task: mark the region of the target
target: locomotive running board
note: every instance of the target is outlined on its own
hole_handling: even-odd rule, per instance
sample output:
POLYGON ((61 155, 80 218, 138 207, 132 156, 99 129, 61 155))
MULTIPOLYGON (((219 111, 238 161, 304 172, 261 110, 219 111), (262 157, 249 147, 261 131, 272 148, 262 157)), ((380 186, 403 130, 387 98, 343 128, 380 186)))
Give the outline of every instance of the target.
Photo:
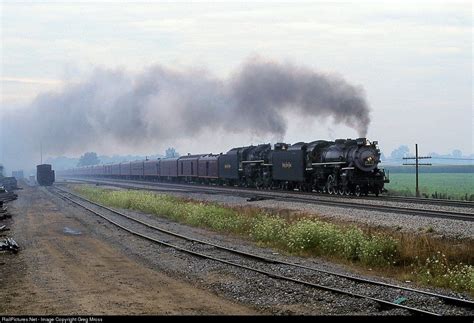
POLYGON ((347 162, 328 162, 324 163, 314 163, 310 164, 313 166, 326 165, 337 165, 344 164, 347 162))

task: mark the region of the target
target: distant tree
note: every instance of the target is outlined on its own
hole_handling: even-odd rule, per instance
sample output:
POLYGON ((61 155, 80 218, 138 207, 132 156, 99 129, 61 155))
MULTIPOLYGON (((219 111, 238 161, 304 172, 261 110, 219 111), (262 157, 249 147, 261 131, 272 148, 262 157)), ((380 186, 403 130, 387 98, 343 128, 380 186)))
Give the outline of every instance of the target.
POLYGON ((452 155, 453 157, 460 158, 462 157, 462 151, 458 149, 454 149, 456 150, 453 150, 452 155))
POLYGON ((403 145, 398 148, 392 151, 391 156, 390 154, 391 159, 402 159, 403 157, 407 157, 409 153, 409 149, 408 146, 404 145, 403 145))
POLYGON ((81 156, 79 161, 77 165, 78 167, 83 166, 85 166, 96 165, 100 163, 100 161, 98 158, 96 153, 94 152, 88 152, 81 156))
POLYGON ((175 149, 171 147, 167 149, 165 153, 166 158, 172 158, 181 156, 177 153, 175 149))

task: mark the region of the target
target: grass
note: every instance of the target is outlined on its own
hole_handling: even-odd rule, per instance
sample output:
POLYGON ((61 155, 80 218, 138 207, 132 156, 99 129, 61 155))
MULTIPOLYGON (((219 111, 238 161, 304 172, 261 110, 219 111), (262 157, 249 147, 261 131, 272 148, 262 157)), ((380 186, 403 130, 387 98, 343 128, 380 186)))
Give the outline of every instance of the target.
MULTIPOLYGON (((419 173, 419 187, 421 196, 433 198, 458 199, 474 201, 474 173, 419 173)), ((415 174, 405 173, 390 173, 390 183, 386 184, 385 188, 389 191, 389 194, 407 196, 415 196, 416 186, 416 181, 415 174)))
POLYGON ((191 225, 209 228, 216 231, 235 234, 254 240, 259 244, 272 247, 292 254, 314 256, 322 256, 332 260, 350 264, 362 269, 375 269, 395 276, 429 285, 446 287, 461 291, 467 291, 474 295, 474 268, 471 264, 474 260, 474 241, 454 241, 435 239, 429 235, 432 228, 418 234, 393 231, 364 226, 360 227, 352 224, 327 222, 304 213, 292 213, 288 211, 272 211, 251 207, 225 207, 214 203, 202 202, 149 192, 100 189, 88 186, 76 186, 72 188, 78 193, 92 200, 108 206, 139 211, 165 217, 191 225))

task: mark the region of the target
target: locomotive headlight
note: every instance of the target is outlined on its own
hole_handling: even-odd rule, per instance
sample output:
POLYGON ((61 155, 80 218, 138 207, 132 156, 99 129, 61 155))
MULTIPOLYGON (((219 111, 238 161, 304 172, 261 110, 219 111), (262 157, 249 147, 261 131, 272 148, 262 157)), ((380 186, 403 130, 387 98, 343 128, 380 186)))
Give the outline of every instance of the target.
POLYGON ((373 165, 375 161, 375 158, 372 156, 370 156, 366 158, 365 161, 365 165, 373 165))
POLYGON ((369 172, 375 169, 377 165, 378 161, 378 157, 379 155, 376 150, 372 147, 367 147, 358 147, 353 156, 353 161, 356 167, 360 170, 365 172, 369 172))

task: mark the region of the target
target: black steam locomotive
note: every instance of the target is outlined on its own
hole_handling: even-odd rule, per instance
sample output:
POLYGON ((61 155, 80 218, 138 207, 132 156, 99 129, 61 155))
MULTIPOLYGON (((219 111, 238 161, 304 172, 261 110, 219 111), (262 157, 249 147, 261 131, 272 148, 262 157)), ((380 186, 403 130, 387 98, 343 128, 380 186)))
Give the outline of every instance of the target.
POLYGON ((389 181, 383 170, 376 168, 380 161, 380 152, 377 148, 377 142, 370 143, 365 137, 354 140, 350 139, 339 139, 334 142, 321 140, 308 143, 301 142, 291 145, 283 143, 275 144, 272 151, 270 144, 237 148, 232 149, 220 158, 220 177, 231 185, 238 184, 250 187, 265 188, 279 188, 289 190, 297 189, 309 192, 313 191, 344 195, 358 195, 372 193, 378 196, 382 191, 385 183, 389 181))
POLYGON ((388 181, 383 170, 376 168, 380 161, 380 152, 377 148, 377 142, 371 143, 363 137, 355 140, 349 139, 340 139, 333 142, 320 140, 309 143, 298 143, 290 146, 282 145, 273 152, 273 179, 284 185, 288 185, 290 189, 297 187, 304 191, 309 191, 313 190, 335 194, 345 195, 354 194, 358 196, 362 194, 372 193, 378 196, 382 192, 384 185, 388 181))
POLYGON ((272 149, 271 144, 233 148, 225 154, 216 155, 212 154, 192 155, 175 158, 128 162, 119 164, 82 167, 62 172, 64 176, 86 176, 154 180, 211 183, 222 185, 252 187, 263 189, 277 189, 324 192, 331 194, 349 195, 353 194, 357 196, 372 193, 378 196, 383 190, 384 184, 389 182, 383 170, 377 167, 380 162, 380 152, 375 141, 371 143, 365 138, 357 139, 340 139, 333 141, 320 140, 307 143, 301 142, 291 145, 284 143, 276 143, 272 149))

